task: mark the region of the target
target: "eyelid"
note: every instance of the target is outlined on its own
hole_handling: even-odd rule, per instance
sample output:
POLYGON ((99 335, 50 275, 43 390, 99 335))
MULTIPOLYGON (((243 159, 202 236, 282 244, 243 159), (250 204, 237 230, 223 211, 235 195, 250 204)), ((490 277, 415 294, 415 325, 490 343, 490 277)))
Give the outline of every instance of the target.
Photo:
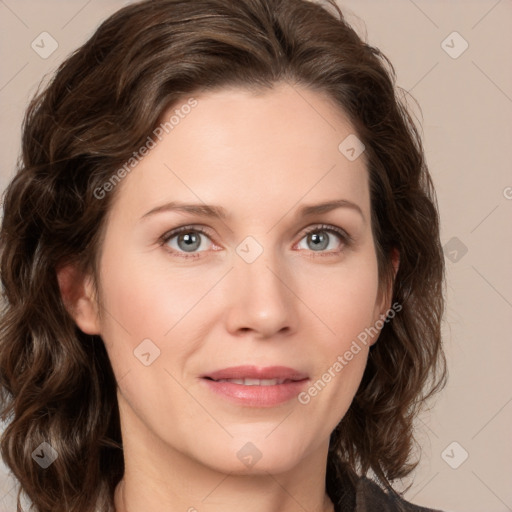
POLYGON ((182 232, 195 231, 199 232, 208 236, 210 236, 209 232, 207 227, 199 225, 184 225, 172 229, 164 233, 160 238, 160 240, 167 241, 182 232))

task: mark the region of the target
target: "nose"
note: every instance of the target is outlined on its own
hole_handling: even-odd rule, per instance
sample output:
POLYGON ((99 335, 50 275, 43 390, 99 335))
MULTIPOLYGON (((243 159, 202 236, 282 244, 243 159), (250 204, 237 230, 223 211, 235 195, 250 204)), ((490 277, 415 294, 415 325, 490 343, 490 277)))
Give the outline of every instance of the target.
POLYGON ((229 286, 227 292, 227 331, 236 336, 250 336, 260 339, 269 339, 276 336, 286 336, 297 330, 298 322, 297 306, 298 299, 294 293, 293 276, 282 260, 272 255, 270 250, 264 250, 262 254, 254 261, 250 263, 236 256, 233 269, 229 274, 229 286))

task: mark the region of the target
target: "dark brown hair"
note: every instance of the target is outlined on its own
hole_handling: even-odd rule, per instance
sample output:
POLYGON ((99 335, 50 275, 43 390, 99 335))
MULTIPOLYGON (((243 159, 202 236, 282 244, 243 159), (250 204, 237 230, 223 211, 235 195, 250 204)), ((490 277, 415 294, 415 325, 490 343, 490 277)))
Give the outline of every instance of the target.
POLYGON ((282 81, 324 93, 347 115, 364 145, 370 185, 373 232, 378 261, 379 285, 393 284, 392 300, 403 307, 382 329, 378 342, 372 347, 363 379, 349 410, 331 436, 326 485, 332 500, 342 475, 373 472, 385 486, 413 469, 413 421, 425 399, 441 388, 447 376, 439 329, 444 308, 444 260, 439 238, 439 221, 434 189, 425 162, 421 139, 395 80, 394 67, 380 51, 361 40, 347 23, 333 0, 325 6, 302 0, 147 0, 124 7, 105 21, 85 44, 66 59, 43 90, 37 92, 28 107, 23 124, 22 151, 16 174, 5 192, 1 232, 1 272, 4 300, 0 329, 0 387, 2 395, 2 420, 9 421, 0 443, 2 457, 21 484, 18 500, 23 489, 39 512, 59 510, 83 512, 111 507, 114 490, 123 474, 124 467, 115 379, 102 339, 80 332, 62 301, 56 276, 57 266, 71 262, 94 273, 106 216, 116 190, 99 199, 95 193, 152 135, 164 110, 195 92, 231 86, 267 90, 282 81), (45 440, 58 452, 58 458, 44 471, 33 461, 32 452, 45 440), (397 248, 401 262, 394 283, 391 250, 397 248))

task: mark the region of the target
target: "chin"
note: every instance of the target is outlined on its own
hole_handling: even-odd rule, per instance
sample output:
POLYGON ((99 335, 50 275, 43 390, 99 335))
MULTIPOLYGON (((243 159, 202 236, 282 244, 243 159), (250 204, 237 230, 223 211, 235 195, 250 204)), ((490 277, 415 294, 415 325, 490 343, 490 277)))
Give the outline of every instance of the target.
POLYGON ((266 439, 269 431, 267 430, 264 435, 246 436, 235 438, 224 444, 220 442, 205 450, 197 460, 217 471, 239 475, 262 475, 284 473, 299 465, 305 456, 305 447, 304 442, 297 445, 278 436, 271 440, 272 435, 266 439), (208 453, 209 457, 205 460, 204 453, 208 453))
POLYGON ((232 458, 223 461, 223 464, 219 465, 218 463, 210 467, 215 470, 222 473, 243 476, 241 475, 252 476, 260 475, 263 476, 268 476, 268 474, 282 474, 290 471, 302 462, 297 457, 289 458, 279 457, 279 454, 274 454, 271 458, 263 456, 258 460, 254 460, 252 464, 248 461, 247 463, 241 463, 238 459, 234 462, 232 458))

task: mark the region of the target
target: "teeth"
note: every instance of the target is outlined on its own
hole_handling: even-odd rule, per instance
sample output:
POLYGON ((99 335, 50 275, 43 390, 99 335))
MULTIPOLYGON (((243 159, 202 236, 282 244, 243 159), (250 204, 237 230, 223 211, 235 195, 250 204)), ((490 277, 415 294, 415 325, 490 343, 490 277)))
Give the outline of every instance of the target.
POLYGON ((244 380, 242 379, 223 379, 220 381, 224 381, 231 382, 237 384, 244 384, 244 380))
POLYGON ((286 379, 260 379, 246 378, 244 379, 220 379, 216 382, 228 382, 242 385, 253 386, 270 386, 282 384, 284 383, 286 379))
MULTIPOLYGON (((245 380, 244 378, 243 384, 246 385, 252 386, 255 385, 262 385, 260 380, 258 379, 246 378, 245 380)), ((268 385, 267 383, 266 385, 268 385)))

